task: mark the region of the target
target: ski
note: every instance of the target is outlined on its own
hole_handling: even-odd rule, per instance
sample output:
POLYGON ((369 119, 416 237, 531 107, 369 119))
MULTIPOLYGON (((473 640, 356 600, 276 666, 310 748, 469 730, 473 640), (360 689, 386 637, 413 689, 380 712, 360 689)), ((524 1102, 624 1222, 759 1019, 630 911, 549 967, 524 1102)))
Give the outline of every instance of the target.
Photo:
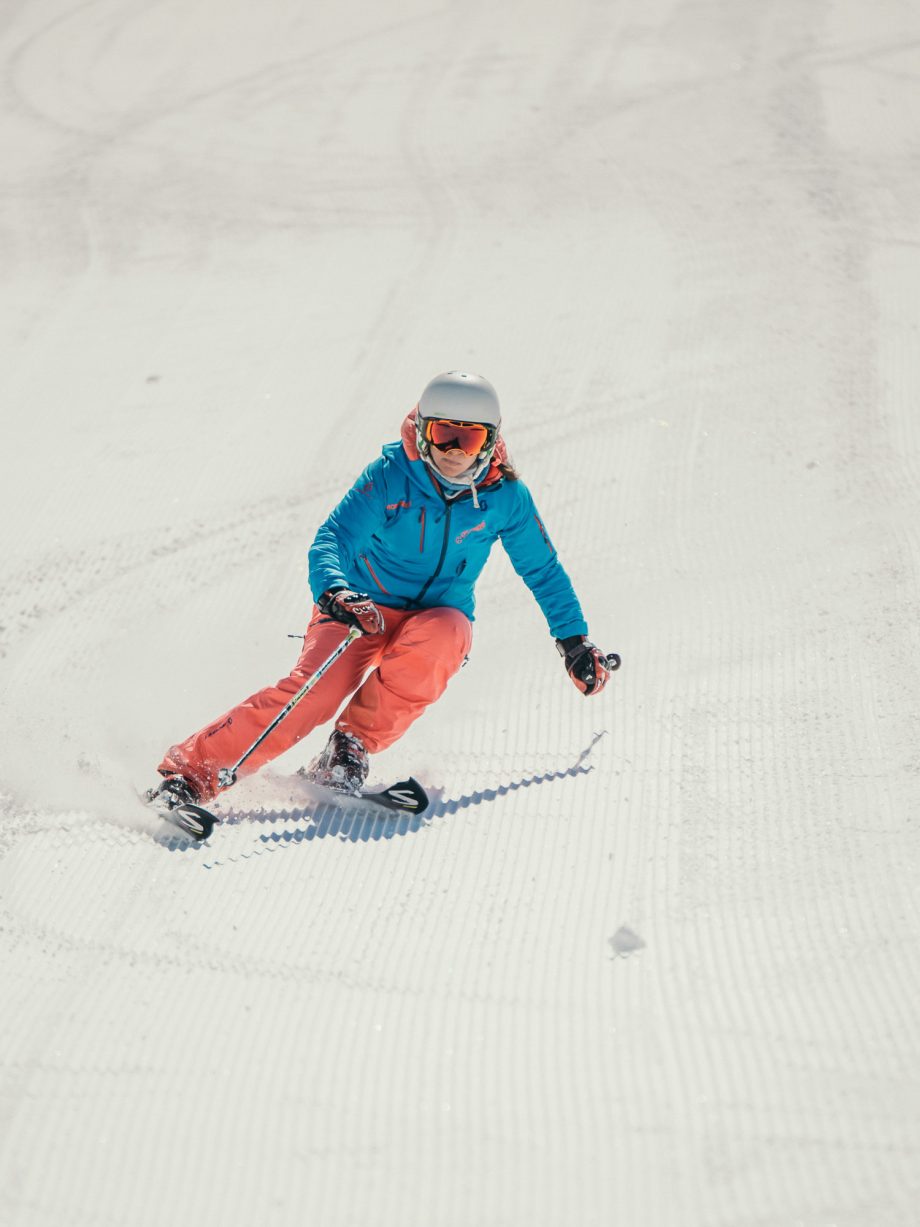
POLYGON ((191 802, 182 802, 170 805, 165 799, 166 795, 152 788, 143 797, 158 815, 199 842, 203 842, 211 836, 214 826, 219 820, 213 813, 201 806, 191 802))
POLYGON ((302 768, 298 773, 312 785, 321 789, 333 801, 357 803, 369 803, 391 811, 413 814, 422 814, 429 805, 429 798, 421 784, 413 777, 395 783, 380 791, 363 791, 356 793, 337 790, 311 779, 306 770, 302 768))
POLYGON ((160 810, 161 815, 174 824, 197 841, 202 842, 209 838, 218 819, 208 810, 194 803, 182 803, 169 810, 160 810))
MULTIPOLYGON (((358 805, 367 804, 397 813, 422 814, 430 804, 425 788, 413 777, 399 781, 382 790, 356 793, 338 791, 310 779, 304 769, 299 774, 328 797, 331 803, 358 805)), ((159 815, 198 842, 203 842, 210 838, 219 819, 210 810, 191 802, 183 802, 169 806, 157 790, 151 790, 145 797, 159 815)))
POLYGON ((388 809, 416 814, 423 814, 429 803, 429 798, 424 789, 414 777, 398 782, 379 792, 362 792, 360 796, 362 800, 369 801, 388 809))

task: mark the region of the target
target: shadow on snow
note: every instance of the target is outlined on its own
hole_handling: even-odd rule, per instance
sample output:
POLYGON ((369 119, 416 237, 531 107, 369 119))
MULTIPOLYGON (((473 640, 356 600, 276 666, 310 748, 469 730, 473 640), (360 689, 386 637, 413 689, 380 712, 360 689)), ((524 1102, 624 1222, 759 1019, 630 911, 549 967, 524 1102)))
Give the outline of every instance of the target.
MULTIPOLYGON (((312 819, 311 825, 293 830, 274 831, 259 835, 262 842, 275 845, 292 844, 333 837, 353 842, 367 842, 404 836, 415 833, 437 818, 482 805, 519 790, 588 773, 594 768, 585 762, 602 734, 598 733, 572 766, 564 769, 526 777, 455 798, 445 799, 443 788, 429 789, 429 804, 423 815, 384 810, 380 807, 363 804, 359 799, 323 799, 314 804, 291 810, 245 815, 250 820, 274 822, 282 820, 312 819)), ((244 815, 227 816, 229 821, 239 821, 244 815)))
MULTIPOLYGON (((589 773, 594 768, 587 760, 602 734, 596 734, 570 767, 529 776, 453 798, 446 799, 442 788, 428 789, 429 804, 423 814, 391 811, 362 802, 359 798, 329 798, 326 794, 301 806, 253 811, 231 810, 221 817, 220 825, 214 831, 218 838, 221 828, 245 824, 275 824, 307 821, 310 825, 260 833, 258 838, 266 850, 299 844, 325 838, 336 838, 354 843, 376 841, 413 834, 427 826, 435 819, 478 807, 520 790, 589 773)), ((160 840, 171 852, 211 846, 199 844, 183 836, 171 835, 160 840)))

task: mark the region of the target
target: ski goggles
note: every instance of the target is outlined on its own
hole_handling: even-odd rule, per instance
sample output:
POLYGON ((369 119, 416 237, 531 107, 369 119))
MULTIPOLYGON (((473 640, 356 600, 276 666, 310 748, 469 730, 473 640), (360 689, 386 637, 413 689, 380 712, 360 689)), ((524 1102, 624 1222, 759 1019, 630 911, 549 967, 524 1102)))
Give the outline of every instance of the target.
POLYGON ((496 428, 479 423, 460 422, 444 419, 425 419, 423 427, 423 438, 432 446, 442 451, 459 450, 470 456, 475 456, 490 449, 495 440, 496 428))

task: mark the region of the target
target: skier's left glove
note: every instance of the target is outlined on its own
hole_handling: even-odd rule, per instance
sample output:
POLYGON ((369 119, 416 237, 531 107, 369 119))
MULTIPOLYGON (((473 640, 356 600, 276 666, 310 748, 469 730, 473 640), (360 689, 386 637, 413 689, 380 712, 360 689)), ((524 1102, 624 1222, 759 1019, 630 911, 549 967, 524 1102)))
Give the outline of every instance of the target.
POLYGON ((341 588, 328 590, 319 597, 317 604, 320 610, 327 615, 349 626, 355 627, 365 634, 374 634, 382 632, 385 628, 384 616, 367 594, 360 593, 341 588))
POLYGON ((620 667, 620 658, 615 652, 605 656, 586 636, 578 635, 556 640, 557 649, 563 657, 566 669, 575 686, 587 697, 599 693, 605 685, 611 672, 620 667))

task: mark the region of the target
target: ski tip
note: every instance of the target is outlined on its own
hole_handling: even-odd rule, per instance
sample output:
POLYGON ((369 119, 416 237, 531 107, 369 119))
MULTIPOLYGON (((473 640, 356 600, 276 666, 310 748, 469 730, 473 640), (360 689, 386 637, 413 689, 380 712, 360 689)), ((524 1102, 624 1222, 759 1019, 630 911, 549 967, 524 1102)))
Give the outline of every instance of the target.
POLYGON ((179 807, 179 811, 187 821, 189 833, 195 838, 201 841, 207 840, 212 834, 216 821, 215 816, 205 809, 195 804, 187 804, 179 807))
POLYGON ((413 776, 392 785, 377 795, 384 803, 401 810, 412 813, 420 814, 426 809, 429 803, 428 795, 420 783, 413 776))
POLYGON ((217 820, 215 816, 200 806, 191 803, 187 803, 160 811, 161 816, 198 842, 203 842, 210 838, 217 820))
POLYGON ((428 807, 429 799, 427 792, 417 779, 413 777, 409 777, 408 782, 414 793, 419 803, 417 807, 417 812, 421 813, 428 807))

